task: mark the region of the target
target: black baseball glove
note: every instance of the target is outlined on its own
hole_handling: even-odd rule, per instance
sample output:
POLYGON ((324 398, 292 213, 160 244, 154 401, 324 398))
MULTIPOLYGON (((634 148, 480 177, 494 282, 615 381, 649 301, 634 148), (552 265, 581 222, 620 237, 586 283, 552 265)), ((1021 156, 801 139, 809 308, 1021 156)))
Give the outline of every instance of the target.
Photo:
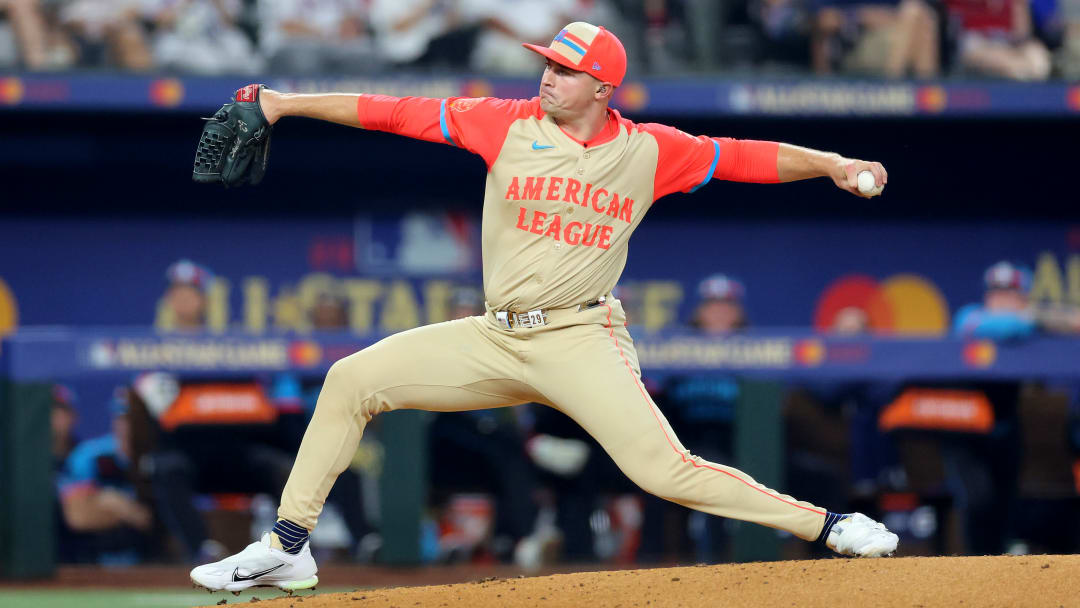
POLYGON ((250 184, 258 184, 264 176, 268 159, 272 127, 266 119, 259 104, 259 95, 262 85, 252 84, 237 91, 233 102, 226 104, 207 120, 198 144, 192 177, 194 181, 204 183, 221 183, 228 187, 250 184))

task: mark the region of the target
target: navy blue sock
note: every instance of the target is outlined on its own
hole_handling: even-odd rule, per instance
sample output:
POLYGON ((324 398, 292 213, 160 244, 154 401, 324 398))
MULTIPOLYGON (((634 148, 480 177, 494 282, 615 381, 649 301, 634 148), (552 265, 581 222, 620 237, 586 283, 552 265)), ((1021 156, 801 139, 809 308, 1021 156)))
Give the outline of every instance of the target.
POLYGON ((815 541, 816 542, 824 544, 833 526, 847 515, 843 514, 839 514, 831 512, 827 512, 824 526, 819 536, 815 541))
POLYGON ((273 527, 272 531, 279 539, 285 552, 295 555, 299 553, 308 539, 309 535, 309 531, 301 526, 285 519, 278 519, 273 527))

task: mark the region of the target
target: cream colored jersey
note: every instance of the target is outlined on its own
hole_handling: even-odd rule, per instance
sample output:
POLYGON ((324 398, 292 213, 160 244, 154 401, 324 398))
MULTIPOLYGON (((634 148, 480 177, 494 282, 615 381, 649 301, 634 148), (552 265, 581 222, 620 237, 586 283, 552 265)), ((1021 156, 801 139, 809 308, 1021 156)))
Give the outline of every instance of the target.
POLYGON ((695 137, 667 125, 634 123, 610 109, 606 128, 592 140, 584 143, 567 134, 541 109, 539 98, 524 100, 477 98, 426 99, 361 96, 357 113, 363 126, 462 147, 483 157, 488 167, 483 213, 482 244, 485 297, 492 308, 522 312, 538 308, 565 308, 608 294, 618 281, 625 265, 630 237, 656 199, 676 191, 690 192, 706 184, 715 174, 738 169, 739 142, 730 139, 695 137), (720 162, 722 156, 731 156, 725 164, 720 162))

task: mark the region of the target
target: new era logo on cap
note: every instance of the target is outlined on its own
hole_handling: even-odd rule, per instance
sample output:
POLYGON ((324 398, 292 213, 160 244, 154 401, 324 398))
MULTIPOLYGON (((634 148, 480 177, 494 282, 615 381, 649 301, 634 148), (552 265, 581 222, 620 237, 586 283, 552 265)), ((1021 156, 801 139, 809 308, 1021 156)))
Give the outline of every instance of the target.
POLYGON ((592 65, 592 69, 595 71, 599 71, 602 69, 601 65, 597 62, 594 61, 592 65))

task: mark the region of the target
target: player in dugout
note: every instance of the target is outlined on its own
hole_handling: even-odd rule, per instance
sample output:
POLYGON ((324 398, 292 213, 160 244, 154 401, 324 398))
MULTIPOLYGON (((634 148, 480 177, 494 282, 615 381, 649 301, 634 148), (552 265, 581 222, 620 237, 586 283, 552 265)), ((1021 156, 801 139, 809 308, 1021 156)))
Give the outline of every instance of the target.
POLYGON ((546 59, 537 97, 531 99, 394 97, 364 94, 281 94, 255 84, 242 88, 203 130, 216 138, 221 132, 214 122, 234 124, 240 114, 246 123, 232 135, 256 151, 254 162, 207 176, 202 162, 224 157, 211 148, 232 150, 233 141, 200 147, 193 179, 231 184, 257 182, 265 168, 269 127, 285 116, 302 116, 464 148, 482 157, 488 168, 482 222, 484 314, 398 333, 335 363, 329 371, 284 492, 273 529, 238 555, 192 569, 192 582, 208 589, 238 591, 259 584, 290 590, 312 588, 318 580, 307 541, 335 479, 347 467, 368 422, 377 414, 399 409, 451 411, 501 407, 536 401, 560 410, 589 432, 631 480, 648 492, 699 511, 773 527, 850 556, 882 556, 894 553, 899 538, 879 523, 859 513, 839 514, 767 488, 742 471, 697 457, 684 448, 642 384, 638 359, 620 301, 610 295, 626 263, 628 240, 654 202, 673 192, 695 192, 714 179, 772 184, 827 176, 839 189, 861 196, 858 174, 865 171, 874 187, 883 187, 888 175, 881 164, 781 143, 690 135, 668 125, 633 123, 608 106, 626 73, 626 55, 619 38, 603 27, 576 21, 559 32, 548 46, 525 45, 546 59))

